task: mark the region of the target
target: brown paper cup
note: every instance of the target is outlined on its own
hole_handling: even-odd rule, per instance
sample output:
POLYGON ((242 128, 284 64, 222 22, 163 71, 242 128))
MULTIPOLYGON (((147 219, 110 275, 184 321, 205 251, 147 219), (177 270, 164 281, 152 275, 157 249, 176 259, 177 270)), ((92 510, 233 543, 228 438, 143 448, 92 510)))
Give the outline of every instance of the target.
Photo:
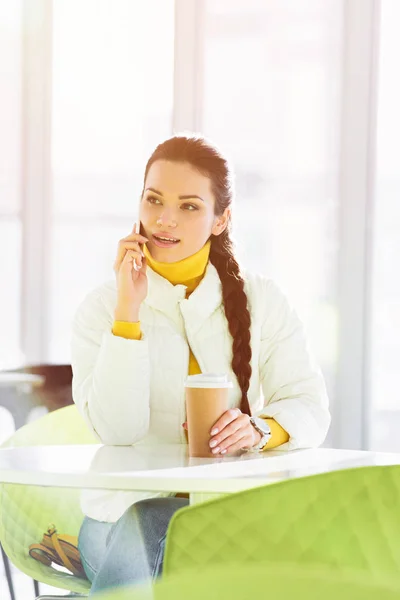
POLYGON ((233 387, 225 375, 201 374, 202 375, 189 376, 186 381, 186 403, 189 449, 189 455, 192 457, 215 457, 209 446, 209 442, 211 437, 210 433, 213 426, 216 422, 229 407, 229 388, 233 387))

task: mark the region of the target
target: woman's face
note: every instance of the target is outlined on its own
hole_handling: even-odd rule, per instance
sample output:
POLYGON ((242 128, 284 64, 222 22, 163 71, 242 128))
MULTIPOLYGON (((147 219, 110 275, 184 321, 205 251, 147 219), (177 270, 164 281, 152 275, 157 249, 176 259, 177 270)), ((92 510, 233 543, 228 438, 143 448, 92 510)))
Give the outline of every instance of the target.
POLYGON ((140 220, 144 230, 144 234, 149 240, 147 246, 150 253, 155 260, 168 263, 178 262, 198 252, 204 245, 212 234, 219 235, 226 227, 230 212, 227 208, 223 216, 217 217, 214 213, 215 200, 211 190, 211 182, 209 178, 201 174, 189 164, 158 160, 150 168, 145 182, 143 195, 140 206, 140 220))

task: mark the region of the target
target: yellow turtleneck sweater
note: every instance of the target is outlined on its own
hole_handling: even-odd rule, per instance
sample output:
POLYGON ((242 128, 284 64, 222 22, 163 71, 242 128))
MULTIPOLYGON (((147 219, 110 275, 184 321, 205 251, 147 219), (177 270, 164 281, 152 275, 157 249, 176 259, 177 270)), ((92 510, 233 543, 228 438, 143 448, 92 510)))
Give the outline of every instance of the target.
MULTIPOLYGON (((173 285, 181 284, 187 286, 186 295, 187 298, 195 290, 204 276, 209 257, 211 243, 208 241, 201 250, 194 255, 180 261, 173 263, 164 263, 156 261, 150 254, 146 246, 142 246, 149 267, 166 279, 173 285)), ((115 321, 113 324, 112 333, 116 336, 123 337, 127 339, 141 340, 141 335, 140 322, 132 323, 133 322, 115 321)), ((271 429, 272 435, 268 443, 263 449, 271 449, 289 441, 289 436, 285 430, 273 419, 266 419, 271 429)), ((188 375, 201 374, 200 367, 190 348, 188 375)))

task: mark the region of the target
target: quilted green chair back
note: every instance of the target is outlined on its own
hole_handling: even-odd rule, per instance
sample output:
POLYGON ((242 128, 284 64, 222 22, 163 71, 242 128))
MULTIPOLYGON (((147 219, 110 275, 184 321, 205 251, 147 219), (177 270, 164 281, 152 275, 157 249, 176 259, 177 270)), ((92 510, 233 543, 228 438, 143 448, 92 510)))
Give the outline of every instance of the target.
POLYGON ((243 600, 271 599, 282 600, 367 600, 399 600, 400 586, 398 582, 376 579, 350 572, 338 574, 330 569, 318 569, 288 564, 268 565, 255 565, 237 565, 234 570, 230 565, 222 565, 204 570, 200 573, 190 572, 174 576, 168 576, 157 581, 154 586, 125 588, 94 595, 92 600, 243 600))
MULTIPOLYGON (((83 519, 83 515, 80 508, 80 490, 48 487, 1 484, 0 489, 0 540, 5 551, 12 563, 19 569, 31 577, 46 584, 75 592, 86 593, 90 588, 89 582, 82 578, 78 578, 47 566, 29 557, 28 550, 30 544, 40 542, 49 524, 54 522, 59 532, 77 536, 83 519)), ((19 429, 2 447, 46 445, 81 444, 97 443, 74 404, 53 412, 19 429)))
POLYGON ((182 574, 188 569, 200 570, 211 565, 227 563, 245 564, 251 562, 292 562, 300 565, 323 564, 338 568, 349 568, 379 576, 383 575, 400 577, 400 466, 377 466, 338 471, 289 480, 222 497, 205 503, 182 509, 175 514, 168 529, 164 567, 166 574, 182 574))

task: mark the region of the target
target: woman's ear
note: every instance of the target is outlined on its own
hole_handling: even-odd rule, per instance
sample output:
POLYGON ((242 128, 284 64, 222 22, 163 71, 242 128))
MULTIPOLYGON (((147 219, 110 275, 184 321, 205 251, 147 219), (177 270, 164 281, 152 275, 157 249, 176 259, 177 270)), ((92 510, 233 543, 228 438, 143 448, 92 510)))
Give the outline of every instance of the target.
POLYGON ((215 218, 214 224, 212 228, 212 234, 216 236, 220 235, 227 228, 229 221, 231 213, 231 210, 228 208, 226 208, 223 214, 215 218))

